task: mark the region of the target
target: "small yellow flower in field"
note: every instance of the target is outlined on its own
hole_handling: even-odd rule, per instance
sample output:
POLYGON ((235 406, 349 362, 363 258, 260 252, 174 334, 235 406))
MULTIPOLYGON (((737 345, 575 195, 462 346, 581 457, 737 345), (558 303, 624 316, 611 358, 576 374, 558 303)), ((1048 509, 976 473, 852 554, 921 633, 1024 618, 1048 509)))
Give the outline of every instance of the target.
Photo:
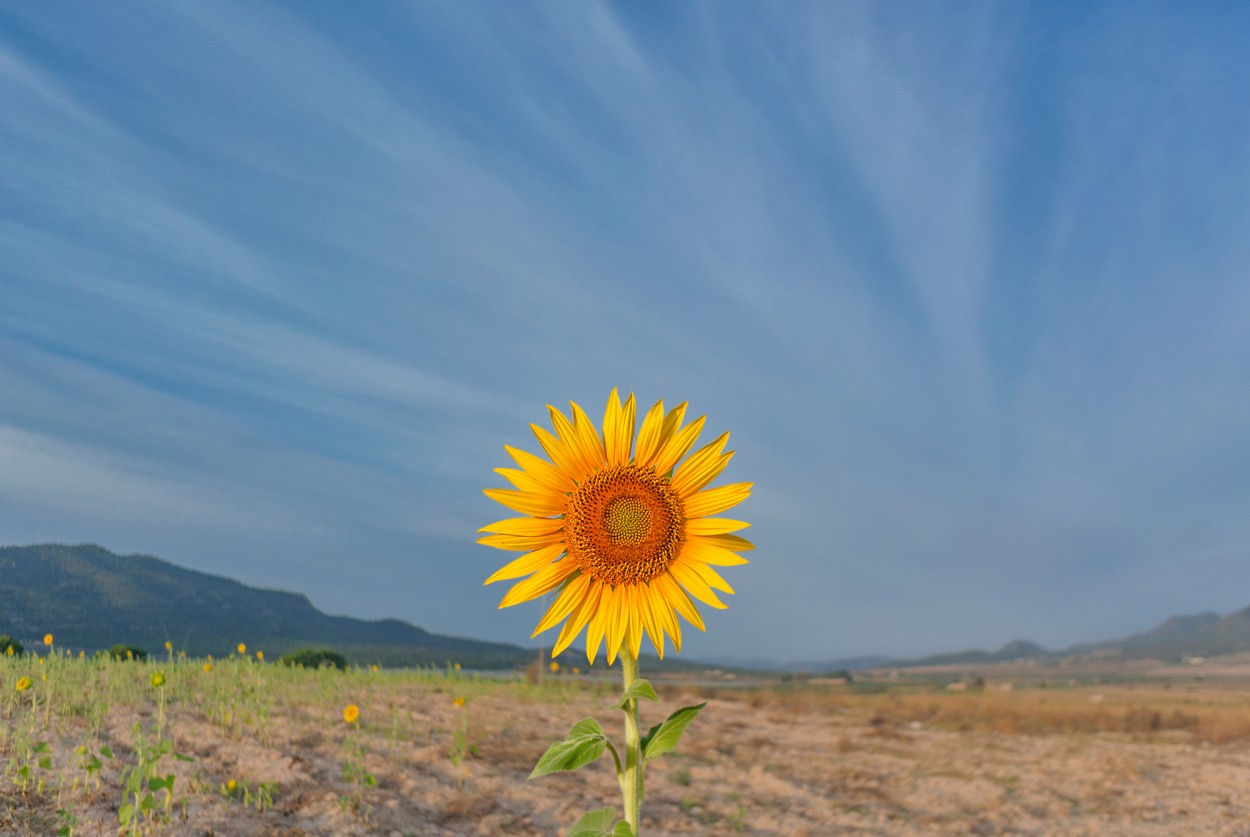
POLYGON ((207 656, 206 654, 206 658, 211 661, 213 658, 214 657, 210 654, 208 654, 207 656))
POLYGON ((47 678, 46 672, 42 672, 44 673, 41 673, 41 680, 46 682, 47 678))
POLYGON ((15 653, 13 646, 11 645, 6 647, 6 656, 13 656, 15 653))
POLYGON ((370 671, 374 673, 378 672, 379 668, 377 664, 372 664, 370 667, 370 671))
POLYGON ((549 665, 549 669, 551 673, 556 673, 559 671, 560 667, 559 663, 553 661, 549 665))
POLYGON ((158 671, 151 676, 151 685, 154 687, 160 687, 164 685, 166 681, 164 673, 158 671))
POLYGON ((44 658, 40 657, 38 661, 40 665, 44 665, 45 661, 44 658))
POLYGON ((53 643, 53 636, 50 632, 43 637, 43 643, 47 646, 51 646, 53 643))
POLYGON ((258 650, 256 653, 256 657, 258 661, 262 661, 264 660, 264 656, 263 651, 258 650))
POLYGON ((78 655, 80 659, 85 658, 85 652, 84 650, 80 650, 79 655, 78 655))
POLYGON ((576 667, 572 667, 572 674, 574 675, 578 675, 582 672, 580 672, 580 668, 576 667))
POLYGON ((172 651, 172 642, 168 640, 164 642, 164 646, 167 651, 172 651))
POLYGON ((133 653, 132 649, 127 649, 126 652, 126 656, 128 660, 133 658, 133 653))
POLYGON ((213 669, 213 664, 210 662, 205 662, 203 665, 203 670, 206 672, 211 672, 213 669))
POLYGON ((349 724, 354 724, 357 722, 359 715, 359 708, 354 704, 349 704, 344 708, 343 715, 344 721, 349 724))
POLYGON ((466 704, 466 699, 462 696, 457 696, 454 700, 454 705, 458 708, 463 708, 466 704))
POLYGON ((30 677, 20 677, 16 684, 16 689, 19 693, 32 688, 33 682, 30 677))
POLYGON ((459 671, 462 669, 461 663, 457 662, 455 663, 454 664, 454 670, 459 671))
POLYGON ((245 643, 239 643, 237 647, 237 652, 241 655, 245 655, 247 650, 245 643))
POLYGON ((236 780, 232 778, 226 783, 226 787, 228 792, 233 793, 237 788, 237 784, 236 780))

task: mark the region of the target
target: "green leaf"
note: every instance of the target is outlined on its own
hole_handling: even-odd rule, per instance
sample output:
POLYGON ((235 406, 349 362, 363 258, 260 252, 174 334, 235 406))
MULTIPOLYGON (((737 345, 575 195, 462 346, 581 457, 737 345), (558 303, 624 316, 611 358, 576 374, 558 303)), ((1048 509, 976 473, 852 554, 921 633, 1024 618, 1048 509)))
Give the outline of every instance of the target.
POLYGON ((51 756, 44 756, 38 760, 38 766, 43 769, 50 770, 52 766, 51 756))
MULTIPOLYGON (((616 810, 610 806, 603 809, 583 814, 567 833, 566 837, 618 837, 619 831, 619 825, 623 825, 628 829, 628 824, 623 821, 614 829, 613 824, 616 818, 616 810)), ((631 828, 628 832, 628 837, 633 837, 631 828)))
POLYGON ((612 833, 612 837, 635 837, 634 831, 625 820, 621 820, 616 826, 612 833))
POLYGON ((531 779, 560 771, 573 771, 595 761, 602 756, 607 744, 607 739, 597 721, 592 718, 585 718, 575 724, 563 741, 553 743, 539 760, 528 778, 531 779))
POLYGON ((651 728, 642 741, 644 760, 650 760, 673 750, 677 745, 685 728, 697 715, 700 710, 706 706, 706 702, 693 706, 683 707, 672 714, 661 724, 651 728))
POLYGON ((129 823, 133 816, 134 812, 134 804, 127 802, 120 807, 118 817, 119 815, 119 822, 123 824, 129 823))
POLYGON ((628 703, 631 699, 644 698, 655 702, 659 702, 659 698, 651 684, 646 679, 637 679, 626 689, 622 695, 621 701, 616 706, 620 709, 625 710, 628 703))
POLYGON ((49 744, 45 741, 41 741, 34 744, 30 752, 37 754, 47 752, 49 749, 49 744))
POLYGON ((113 759, 114 757, 113 751, 111 749, 108 745, 105 745, 100 748, 100 754, 109 759, 113 759))
POLYGON ((150 812, 153 808, 155 803, 155 799, 153 795, 149 793, 143 797, 139 804, 141 810, 146 813, 150 812))
POLYGON ((197 760, 193 757, 177 753, 173 753, 174 757, 177 760, 185 762, 194 762, 197 760))

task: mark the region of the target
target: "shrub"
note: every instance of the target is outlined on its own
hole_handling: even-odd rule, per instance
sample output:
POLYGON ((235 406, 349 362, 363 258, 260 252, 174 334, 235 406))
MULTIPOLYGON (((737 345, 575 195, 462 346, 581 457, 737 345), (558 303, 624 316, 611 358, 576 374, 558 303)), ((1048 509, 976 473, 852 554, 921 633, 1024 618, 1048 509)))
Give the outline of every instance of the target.
POLYGON ((306 668, 321 668, 332 667, 345 671, 347 667, 347 660, 343 655, 328 649, 315 650, 311 649, 302 649, 283 656, 278 660, 284 664, 292 666, 301 665, 306 668))
POLYGON ((19 641, 12 639, 8 634, 0 635, 0 655, 7 654, 10 647, 13 649, 13 654, 18 655, 22 654, 24 650, 23 644, 19 641))
POLYGON ((130 659, 141 661, 145 660, 149 657, 146 651, 138 647, 125 644, 116 644, 106 651, 99 652, 98 656, 106 655, 113 660, 125 661, 130 659))

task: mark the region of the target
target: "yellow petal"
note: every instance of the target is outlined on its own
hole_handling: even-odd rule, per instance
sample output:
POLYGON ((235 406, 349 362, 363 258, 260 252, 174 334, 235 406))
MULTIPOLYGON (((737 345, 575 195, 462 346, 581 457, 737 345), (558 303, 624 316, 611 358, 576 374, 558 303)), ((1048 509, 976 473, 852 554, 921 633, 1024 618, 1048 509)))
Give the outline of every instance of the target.
POLYGON ((581 479, 584 474, 584 470, 575 454, 561 441, 544 428, 532 423, 530 427, 540 445, 559 471, 572 479, 577 480, 581 479))
POLYGON ((684 499, 684 508, 687 518, 699 518, 720 513, 743 501, 750 495, 753 484, 744 482, 727 485, 698 492, 684 499))
POLYGON ((608 664, 610 665, 614 662, 616 655, 620 652, 626 631, 628 619, 625 609, 625 590, 623 585, 612 589, 610 602, 608 622, 606 626, 605 638, 608 664))
POLYGON ((686 521, 686 535, 718 535, 741 530, 749 527, 750 523, 724 518, 700 518, 686 521))
POLYGON ((588 660, 592 666, 600 643, 604 639, 605 628, 608 623, 611 587, 603 585, 595 608, 588 625, 586 639, 588 660))
POLYGON ((683 497, 692 495, 718 475, 733 454, 720 455, 730 435, 726 432, 693 454, 680 465, 674 473, 671 483, 674 490, 683 497))
POLYGON ((522 555, 509 563, 488 578, 483 584, 490 584, 497 581, 523 577, 534 573, 560 556, 564 550, 564 544, 558 544, 522 555))
POLYGON ((557 514, 563 514, 567 509, 567 501, 557 501, 548 496, 527 492, 504 489, 489 488, 482 491, 489 497, 516 511, 529 515, 540 516, 549 516, 557 514))
POLYGON ((640 650, 642 638, 642 624, 640 596, 641 590, 634 585, 630 585, 625 588, 626 594, 626 602, 628 621, 628 627, 626 640, 632 655, 636 659, 640 650))
POLYGON ((603 429, 603 442, 608 465, 623 465, 629 462, 635 419, 635 408, 634 395, 630 394, 622 408, 616 388, 611 392, 605 411, 603 429))
POLYGON ((685 413, 688 407, 688 402, 682 402, 666 413, 661 427, 659 445, 660 451, 676 435, 683 422, 685 413))
POLYGON ((549 413, 557 436, 576 463, 579 474, 583 477, 592 473, 595 467, 594 457, 584 450, 577 431, 572 422, 564 416, 562 412, 548 404, 549 413))
POLYGON ((563 548, 565 542, 563 532, 544 535, 534 536, 521 536, 501 534, 488 535, 478 539, 478 543, 496 548, 513 551, 530 551, 558 545, 563 548))
POLYGON ((561 494, 573 491, 576 486, 571 477, 546 460, 522 450, 505 445, 505 449, 527 474, 553 492, 561 494))
POLYGON ((700 417, 685 427, 667 442, 656 458, 655 463, 656 472, 662 475, 668 473, 689 450, 696 440, 706 422, 706 417, 700 417))
POLYGON ((667 601, 689 622, 701 631, 705 631, 704 623, 685 591, 669 572, 658 576, 652 580, 652 584, 659 583, 667 601))
POLYGON ((579 405, 570 400, 570 406, 574 419, 574 430, 584 460, 592 470, 599 468, 606 464, 606 458, 603 441, 593 423, 579 405))
POLYGON ((553 626, 573 612, 576 607, 582 603, 586 589, 591 578, 583 574, 575 577, 569 581, 540 621, 532 634, 532 638, 553 626))
POLYGON ((736 566, 749 563, 748 560, 736 554, 735 549, 752 549, 753 545, 742 539, 732 535, 721 535, 717 536, 689 536, 680 553, 681 558, 690 561, 719 566, 736 566), (731 547, 721 540, 733 538, 747 546, 741 547, 731 547))
POLYGON ((499 606, 502 609, 522 602, 531 600, 547 593, 559 586, 566 578, 579 568, 571 561, 563 560, 544 567, 530 577, 513 586, 503 598, 499 606))
POLYGON ((659 658, 662 660, 664 655, 664 638, 663 627, 656 617, 653 606, 653 596, 656 595, 648 585, 638 589, 638 597, 640 605, 640 613, 643 625, 655 648, 659 658))
POLYGON ((541 535, 559 532, 564 527, 564 520, 560 518, 547 518, 523 517, 521 518, 513 518, 497 521, 481 528, 476 531, 501 534, 526 536, 541 535))
POLYGON ((642 468, 651 464, 655 455, 660 449, 662 442, 661 432, 664 418, 663 401, 657 401, 644 418, 635 447, 634 463, 642 468))
POLYGON ((589 583, 581 602, 566 622, 557 640, 552 652, 553 658, 562 653, 588 623, 597 609, 602 590, 602 585, 592 579, 589 583))
POLYGON ((720 609, 726 609, 726 605, 722 603, 707 583, 688 563, 679 560, 672 563, 669 568, 669 572, 688 593, 707 605, 720 609))
POLYGON ((710 588, 728 594, 734 594, 734 590, 719 574, 716 570, 706 564, 694 562, 687 565, 697 573, 710 588))
POLYGON ((606 405, 603 422, 603 438, 606 460, 609 465, 620 464, 617 459, 617 454, 619 431, 619 427, 621 423, 621 406, 617 388, 613 388, 610 394, 606 405))

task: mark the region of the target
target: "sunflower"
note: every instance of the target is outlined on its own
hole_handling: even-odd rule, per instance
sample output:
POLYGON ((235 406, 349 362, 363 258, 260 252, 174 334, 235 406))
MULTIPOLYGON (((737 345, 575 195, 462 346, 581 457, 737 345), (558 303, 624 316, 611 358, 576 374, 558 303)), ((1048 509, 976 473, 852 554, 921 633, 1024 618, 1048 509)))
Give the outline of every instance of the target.
POLYGON ((548 460, 505 445, 520 469, 495 469, 517 489, 485 489, 485 495, 526 516, 502 520, 482 528, 481 544, 525 553, 489 577, 485 583, 524 577, 502 598, 501 609, 557 591, 533 635, 565 622, 551 654, 555 658, 586 628, 587 657, 592 664, 603 641, 610 665, 623 648, 636 658, 645 631, 662 659, 666 634, 680 652, 681 632, 677 614, 702 631, 705 626, 690 597, 716 608, 725 608, 715 592, 734 593, 714 567, 748 563, 736 553, 754 548, 751 542, 731 533, 748 527, 746 522, 714 517, 750 496, 751 483, 736 483, 706 490, 734 454, 725 450, 728 432, 686 457, 704 426, 705 416, 684 425, 686 402, 665 413, 662 400, 648 411, 635 438, 635 399, 631 393, 623 405, 615 388, 608 398, 601 434, 579 405, 570 402, 572 420, 549 405, 555 433, 530 425, 548 460))

